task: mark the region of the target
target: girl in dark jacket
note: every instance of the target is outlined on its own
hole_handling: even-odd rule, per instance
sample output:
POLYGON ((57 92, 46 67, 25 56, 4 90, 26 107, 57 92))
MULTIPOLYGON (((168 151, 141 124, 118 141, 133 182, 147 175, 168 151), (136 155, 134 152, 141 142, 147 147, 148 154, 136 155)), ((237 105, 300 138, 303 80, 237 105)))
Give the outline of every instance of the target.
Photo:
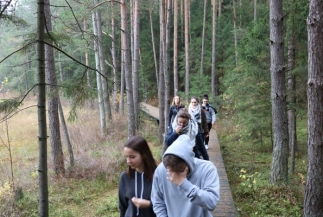
POLYGON ((155 170, 157 166, 150 149, 145 139, 139 136, 134 136, 125 143, 124 148, 124 155, 126 159, 128 165, 128 169, 121 174, 119 184, 119 205, 120 217, 154 217, 156 216, 153 211, 150 197, 151 193, 152 184, 153 176, 155 170))
POLYGON ((173 122, 175 117, 180 109, 184 108, 185 106, 181 103, 180 98, 177 94, 173 99, 173 101, 169 111, 168 120, 168 127, 172 127, 172 122, 173 122))

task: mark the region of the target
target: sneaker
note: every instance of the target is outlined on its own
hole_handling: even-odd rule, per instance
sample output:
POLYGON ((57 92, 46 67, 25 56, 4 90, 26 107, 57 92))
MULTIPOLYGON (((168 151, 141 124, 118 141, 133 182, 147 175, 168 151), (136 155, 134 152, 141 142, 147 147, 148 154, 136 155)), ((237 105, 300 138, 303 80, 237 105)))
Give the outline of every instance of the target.
POLYGON ((208 145, 205 145, 205 149, 208 150, 208 145))

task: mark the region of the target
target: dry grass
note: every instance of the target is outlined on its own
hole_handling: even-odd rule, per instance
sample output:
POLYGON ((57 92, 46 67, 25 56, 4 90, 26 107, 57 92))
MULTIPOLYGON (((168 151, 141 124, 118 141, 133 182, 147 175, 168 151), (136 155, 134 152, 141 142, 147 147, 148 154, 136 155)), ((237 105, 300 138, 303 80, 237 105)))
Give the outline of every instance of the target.
MULTIPOLYGON (((75 163, 74 167, 69 166, 69 158, 64 135, 61 133, 62 142, 65 159, 66 177, 56 177, 53 171, 50 146, 48 138, 48 167, 50 210, 51 216, 80 216, 85 212, 90 216, 117 216, 116 212, 116 190, 120 172, 126 168, 125 161, 123 155, 123 145, 127 138, 127 118, 123 115, 114 114, 112 120, 107 126, 107 136, 102 137, 100 130, 99 111, 96 109, 89 109, 85 108, 79 112, 77 121, 68 124, 68 130, 74 153, 75 163)), ((38 180, 37 165, 38 167, 38 138, 37 107, 35 106, 18 113, 6 122, 3 122, 0 131, 0 179, 0 216, 37 216, 38 180), (20 203, 16 203, 12 208, 12 180, 16 188, 21 186, 24 196, 24 200, 20 203), (13 174, 13 179, 11 175, 11 169, 10 162, 12 162, 13 174), (9 145, 13 159, 10 159, 9 145)), ((157 137, 157 130, 148 125, 152 123, 144 123, 140 134, 150 141, 157 137), (152 136, 155 132, 156 136, 152 136)), ((23 107, 29 107, 37 104, 36 98, 32 98, 25 101, 23 107)), ((153 150, 157 156, 160 156, 158 144, 150 143, 151 147, 156 146, 153 150)), ((66 119, 67 119, 69 107, 66 101, 63 105, 66 119)))

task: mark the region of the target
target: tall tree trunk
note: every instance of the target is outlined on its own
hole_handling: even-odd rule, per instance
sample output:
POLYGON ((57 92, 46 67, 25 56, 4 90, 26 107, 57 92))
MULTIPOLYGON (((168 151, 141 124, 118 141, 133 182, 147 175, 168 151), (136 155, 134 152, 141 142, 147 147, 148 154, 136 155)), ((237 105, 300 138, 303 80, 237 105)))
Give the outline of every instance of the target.
MULTIPOLYGON (((65 120, 65 119, 62 106, 61 103, 60 96, 58 99, 58 109, 61 122, 63 132, 66 142, 66 143, 68 150, 70 162, 70 166, 74 166, 74 158, 73 149, 71 144, 67 127, 65 120)), ((60 76, 60 80, 63 84, 63 76, 61 61, 60 62, 60 67, 59 67, 61 78, 60 76)), ((59 53, 59 58, 60 56, 60 51, 59 53)))
POLYGON ((60 114, 61 123, 63 130, 63 131, 67 146, 69 155, 70 165, 72 168, 74 165, 74 158, 73 149, 71 144, 67 127, 65 120, 65 119, 62 106, 61 104, 60 97, 58 100, 59 116, 60 114))
MULTIPOLYGON (((54 167, 54 170, 57 175, 65 175, 64 160, 60 132, 59 116, 58 109, 58 104, 59 98, 57 85, 57 81, 55 71, 55 67, 54 52, 53 48, 46 44, 45 49, 45 54, 46 60, 45 64, 46 70, 46 78, 47 90, 49 94, 48 105, 48 110, 49 126, 50 134, 51 150, 54 167)), ((46 29, 50 32, 52 31, 50 1, 46 0, 45 3, 45 7, 46 29)))
MULTIPOLYGON (((108 121, 110 121, 112 117, 110 104, 109 93, 108 83, 106 77, 107 77, 106 68, 105 70, 104 56, 102 40, 102 31, 101 18, 101 14, 99 10, 98 10, 94 13, 96 13, 97 41, 98 51, 99 55, 100 67, 100 71, 102 75, 103 75, 101 79, 102 85, 103 99, 106 115, 107 122, 108 121)), ((98 4, 98 0, 94 0, 95 5, 98 4)))
POLYGON ((150 25, 151 31, 152 43, 153 51, 154 61, 155 69, 156 77, 156 81, 157 85, 159 83, 158 80, 158 64, 157 62, 156 51, 154 37, 153 25, 152 18, 152 5, 151 3, 149 10, 150 25))
POLYGON ((233 16, 234 32, 234 37, 235 53, 235 64, 237 67, 238 63, 238 57, 237 42, 237 35, 236 20, 236 4, 235 0, 233 0, 233 12, 234 18, 233 16))
POLYGON ((164 70, 165 90, 165 102, 164 100, 165 106, 164 112, 165 120, 165 135, 167 132, 167 118, 166 118, 169 113, 170 103, 170 42, 171 22, 172 0, 166 0, 166 11, 165 40, 164 59, 165 61, 163 65, 164 65, 164 70))
MULTIPOLYGON (((92 89, 91 88, 91 84, 90 71, 88 68, 86 71, 87 84, 88 88, 92 89)), ((87 50, 85 53, 85 65, 88 66, 89 66, 89 56, 87 50)), ((88 31, 87 30, 87 24, 86 19, 83 20, 83 24, 84 32, 88 31)), ((88 103, 89 108, 93 108, 93 101, 90 97, 88 103)))
POLYGON ((184 8, 185 26, 185 97, 186 101, 188 101, 189 93, 189 75, 190 71, 189 70, 189 5, 188 1, 190 0, 185 0, 184 3, 184 8))
POLYGON ((39 151, 38 174, 39 192, 38 207, 39 217, 47 217, 49 213, 48 192, 48 177, 47 154, 47 132, 46 109, 46 95, 45 72, 45 46, 44 42, 45 22, 44 10, 45 0, 38 0, 37 23, 37 36, 38 40, 37 44, 38 74, 38 129, 38 147, 39 151))
MULTIPOLYGON (((290 161, 289 173, 292 174, 294 173, 295 163, 295 151, 297 146, 296 129, 296 117, 295 113, 296 97, 296 80, 293 71, 295 68, 295 38, 294 34, 295 24, 294 22, 295 10, 293 9, 289 16, 289 25, 288 34, 289 38, 288 45, 288 77, 287 75, 288 83, 288 102, 289 106, 288 111, 288 122, 289 142, 290 156, 291 154, 290 161)), ((291 0, 290 2, 292 7, 294 8, 295 0, 291 0)))
MULTIPOLYGON (((125 75, 124 68, 124 55, 125 55, 123 50, 121 50, 121 67, 120 71, 121 69, 120 78, 120 106, 119 111, 122 116, 124 113, 124 94, 125 78, 124 73, 125 75)), ((121 45, 121 48, 125 46, 121 45)))
POLYGON ((218 11, 218 16, 219 18, 222 14, 222 1, 224 0, 219 0, 218 11))
POLYGON ((273 184, 280 184, 285 183, 288 179, 288 125, 286 107, 286 95, 285 78, 284 59, 284 55, 283 12, 282 0, 272 0, 270 3, 270 40, 271 62, 270 73, 271 71, 271 90, 272 112, 273 125, 274 139, 273 156, 271 168, 270 181, 273 184))
POLYGON ((254 0, 254 22, 258 21, 257 20, 257 0, 254 0))
POLYGON ((30 69, 30 64, 29 60, 30 58, 28 53, 28 49, 25 53, 26 57, 26 62, 27 62, 26 66, 26 70, 24 74, 25 82, 25 87, 27 93, 29 89, 28 77, 28 73, 30 69))
POLYGON ((106 119, 105 115, 106 115, 104 106, 103 97, 102 86, 101 77, 102 77, 98 71, 100 71, 100 65, 98 49, 97 27, 96 19, 96 15, 95 11, 92 15, 93 30, 94 36, 94 49, 96 68, 97 72, 96 73, 96 79, 98 96, 98 100, 100 116, 101 135, 104 136, 106 133, 106 119))
POLYGON ((135 133, 135 123, 134 110, 133 95, 130 66, 131 66, 130 59, 131 61, 130 54, 129 43, 128 39, 127 14, 126 0, 122 0, 120 1, 121 11, 121 32, 122 48, 124 52, 124 63, 125 79, 127 96, 128 116, 128 138, 134 137, 135 133))
POLYGON ((213 96, 217 96, 218 94, 218 88, 216 84, 216 75, 215 71, 216 65, 216 21, 217 13, 216 4, 216 0, 211 0, 212 2, 212 57, 211 76, 211 92, 213 96))
POLYGON ((203 21, 202 38, 201 56, 200 71, 200 75, 203 76, 203 72, 204 58, 204 52, 205 36, 206 20, 206 12, 207 0, 204 0, 204 6, 203 21))
POLYGON ((133 39, 134 43, 133 58, 133 69, 132 73, 133 81, 133 96, 134 104, 135 124, 135 128, 138 129, 139 127, 139 111, 138 113, 139 105, 139 98, 138 94, 139 94, 138 90, 139 74, 139 54, 140 38, 139 33, 140 35, 140 0, 134 0, 134 11, 133 15, 134 15, 133 19, 134 23, 133 28, 133 39))
POLYGON ((185 21, 184 14, 184 0, 180 0, 180 16, 181 20, 180 18, 181 24, 181 44, 185 43, 184 28, 184 19, 185 21))
POLYGON ((309 13, 307 20, 308 40, 308 80, 307 84, 308 108, 308 168, 306 185, 304 199, 304 217, 317 216, 323 216, 323 144, 323 68, 323 57, 322 53, 323 41, 323 19, 322 15, 323 7, 323 2, 319 0, 310 0, 309 13))
POLYGON ((164 9, 165 9, 164 4, 164 0, 160 0, 162 1, 159 1, 159 6, 160 14, 159 12, 160 20, 160 51, 160 55, 159 60, 160 58, 159 65, 159 82, 158 86, 159 114, 159 133, 158 133, 160 144, 164 141, 163 135, 165 131, 165 115, 164 111, 165 101, 165 94, 164 69, 163 67, 164 63, 164 57, 165 57, 164 53, 165 49, 164 50, 165 42, 164 38, 165 36, 165 32, 164 34, 165 28, 165 24, 164 26, 165 21, 164 14, 165 16, 164 9))
POLYGON ((173 49, 174 55, 173 60, 173 64, 174 82, 174 96, 178 95, 179 88, 178 79, 178 0, 174 0, 174 36, 173 49))
POLYGON ((114 13, 114 1, 111 1, 111 33, 112 37, 111 41, 111 54, 113 62, 113 78, 114 82, 113 87, 113 98, 112 100, 113 104, 113 108, 115 112, 117 112, 118 106, 117 96, 118 92, 118 71, 116 49, 116 31, 114 13))

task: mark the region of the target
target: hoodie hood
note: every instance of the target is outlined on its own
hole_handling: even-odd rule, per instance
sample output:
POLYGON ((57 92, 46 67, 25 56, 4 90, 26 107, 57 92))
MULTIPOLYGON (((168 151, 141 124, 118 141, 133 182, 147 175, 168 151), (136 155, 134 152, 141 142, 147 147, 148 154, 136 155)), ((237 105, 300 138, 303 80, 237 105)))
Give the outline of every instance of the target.
POLYGON ((184 134, 182 135, 180 135, 167 149, 163 156, 163 157, 168 154, 172 154, 177 156, 184 160, 187 163, 190 170, 188 174, 188 177, 194 170, 195 166, 194 159, 195 155, 192 149, 190 137, 188 135, 184 134))

